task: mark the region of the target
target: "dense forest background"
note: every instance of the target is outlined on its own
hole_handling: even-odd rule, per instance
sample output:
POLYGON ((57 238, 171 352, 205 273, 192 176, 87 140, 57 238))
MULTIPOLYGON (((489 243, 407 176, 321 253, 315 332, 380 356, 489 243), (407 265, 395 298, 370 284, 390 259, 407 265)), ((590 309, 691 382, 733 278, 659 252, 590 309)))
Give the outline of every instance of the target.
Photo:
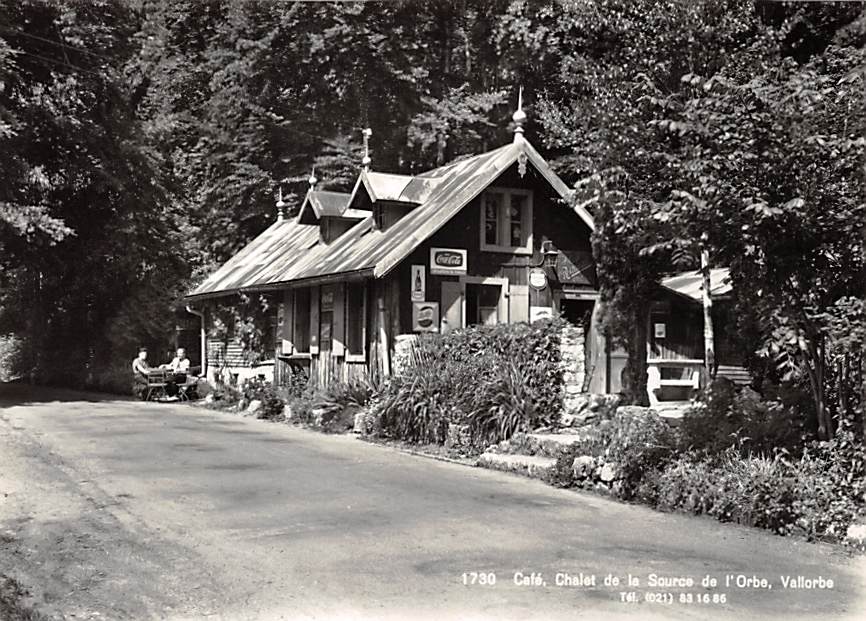
MULTIPOLYGON (((528 135, 590 206, 599 224, 594 240, 609 325, 631 351, 642 352, 645 303, 653 285, 664 271, 695 266, 703 250, 714 265, 731 267, 741 333, 753 352, 752 372, 808 393, 823 434, 863 397, 865 207, 866 13, 863 3, 786 3, 749 0, 502 0, 339 3, 181 0, 75 1, 0 0, 0 326, 7 366, 41 381, 79 384, 103 368, 126 368, 139 343, 169 346, 182 294, 272 222, 278 186, 297 209, 313 165, 324 188, 348 188, 361 161, 361 128, 372 127, 373 169, 394 172, 418 171, 508 142, 517 86, 525 87, 528 135)), ((631 390, 644 384, 639 354, 630 368, 631 390)))

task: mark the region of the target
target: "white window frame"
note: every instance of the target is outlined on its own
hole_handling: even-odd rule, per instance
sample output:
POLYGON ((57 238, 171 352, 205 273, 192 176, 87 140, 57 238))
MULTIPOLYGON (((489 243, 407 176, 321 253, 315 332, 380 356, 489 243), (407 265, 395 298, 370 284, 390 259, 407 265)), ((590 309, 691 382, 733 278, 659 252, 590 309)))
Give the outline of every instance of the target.
POLYGON ((344 358, 345 362, 366 362, 367 352, 366 348, 367 334, 367 290, 366 281, 359 283, 346 283, 344 291, 344 339, 345 343, 344 358), (350 319, 349 292, 349 288, 354 284, 360 286, 362 291, 361 303, 362 307, 361 332, 361 353, 356 353, 350 352, 349 345, 349 323, 350 319))
POLYGON ((533 194, 531 190, 512 188, 491 187, 482 192, 479 208, 479 216, 480 228, 479 235, 480 247, 481 251, 499 252, 512 254, 529 255, 533 254, 533 194), (484 196, 489 193, 503 194, 503 199, 497 218, 497 241, 510 239, 509 214, 512 195, 524 196, 527 198, 522 216, 523 225, 526 229, 526 243, 522 246, 514 246, 499 244, 487 244, 485 237, 486 214, 484 196))

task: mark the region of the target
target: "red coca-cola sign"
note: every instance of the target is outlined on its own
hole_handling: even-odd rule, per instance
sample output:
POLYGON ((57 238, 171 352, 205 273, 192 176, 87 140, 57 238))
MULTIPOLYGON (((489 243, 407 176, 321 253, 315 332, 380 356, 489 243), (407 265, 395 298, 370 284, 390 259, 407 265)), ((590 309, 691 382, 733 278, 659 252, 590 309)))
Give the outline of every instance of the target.
POLYGON ((467 251, 463 249, 439 248, 431 248, 430 263, 431 268, 430 270, 431 274, 466 274, 467 251))

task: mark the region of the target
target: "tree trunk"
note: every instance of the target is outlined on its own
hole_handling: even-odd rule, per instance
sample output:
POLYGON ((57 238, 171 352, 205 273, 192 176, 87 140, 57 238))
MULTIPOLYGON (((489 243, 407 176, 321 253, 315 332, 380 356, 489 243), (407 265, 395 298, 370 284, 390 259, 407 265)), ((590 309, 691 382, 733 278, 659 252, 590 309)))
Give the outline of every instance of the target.
POLYGON ((634 310, 634 321, 629 340, 627 365, 624 374, 624 382, 623 391, 628 402, 635 405, 648 406, 649 402, 647 392, 647 352, 646 348, 647 336, 647 321, 646 312, 640 308, 634 310))
POLYGON ((702 294, 703 310, 704 354, 707 377, 711 380, 715 377, 714 328, 712 314, 711 282, 709 260, 709 255, 707 249, 701 249, 702 294))
POLYGON ((832 436, 832 425, 827 412, 824 396, 824 356, 823 349, 824 345, 822 341, 815 342, 809 340, 808 351, 804 352, 806 356, 804 362, 810 382, 814 404, 816 409, 817 429, 819 440, 829 440, 832 436))

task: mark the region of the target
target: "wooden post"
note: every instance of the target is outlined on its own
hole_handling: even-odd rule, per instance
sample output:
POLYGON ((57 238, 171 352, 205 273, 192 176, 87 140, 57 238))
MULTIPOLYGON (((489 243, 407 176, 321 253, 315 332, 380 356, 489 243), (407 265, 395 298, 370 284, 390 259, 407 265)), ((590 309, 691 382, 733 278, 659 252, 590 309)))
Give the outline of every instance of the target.
POLYGON ((389 347, 387 333, 387 328, 385 318, 385 306, 383 297, 380 293, 377 297, 379 333, 379 341, 380 355, 383 377, 390 377, 389 347))
POLYGON ((712 380, 715 375, 714 334, 712 314, 711 282, 708 250, 702 247, 701 252, 702 296, 703 308, 703 320, 705 367, 708 379, 712 380))

